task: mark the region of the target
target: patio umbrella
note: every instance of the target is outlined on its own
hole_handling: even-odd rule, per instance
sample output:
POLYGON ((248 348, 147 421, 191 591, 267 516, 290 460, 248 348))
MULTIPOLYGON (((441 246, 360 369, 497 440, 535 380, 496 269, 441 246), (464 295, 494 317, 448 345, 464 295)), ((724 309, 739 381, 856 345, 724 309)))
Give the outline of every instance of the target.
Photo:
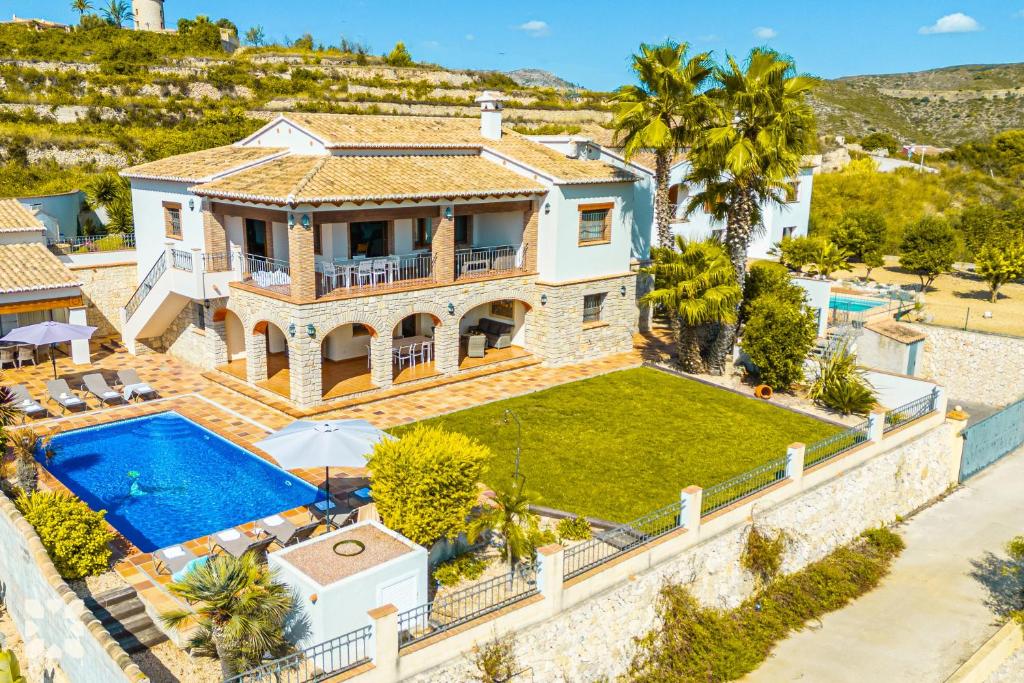
POLYGON ((364 419, 318 421, 298 420, 253 445, 268 453, 285 469, 325 467, 325 483, 328 505, 326 515, 329 527, 331 518, 329 467, 365 467, 367 461, 366 457, 381 440, 394 438, 375 427, 364 419))
POLYGON ((2 341, 26 344, 37 346, 49 344, 51 361, 55 380, 57 377, 57 372, 54 348, 56 344, 80 340, 89 340, 97 328, 90 326, 76 325, 54 321, 46 321, 39 323, 17 328, 0 339, 2 341))

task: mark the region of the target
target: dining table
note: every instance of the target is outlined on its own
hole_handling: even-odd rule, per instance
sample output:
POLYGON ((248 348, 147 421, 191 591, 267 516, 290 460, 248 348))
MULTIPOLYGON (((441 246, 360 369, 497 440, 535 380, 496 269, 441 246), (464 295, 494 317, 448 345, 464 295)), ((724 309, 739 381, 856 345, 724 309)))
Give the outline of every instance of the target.
POLYGON ((411 346, 415 344, 429 343, 427 355, 423 358, 425 363, 433 358, 433 344, 434 340, 432 337, 424 335, 414 335, 416 336, 393 338, 392 343, 393 350, 396 351, 402 348, 411 346))

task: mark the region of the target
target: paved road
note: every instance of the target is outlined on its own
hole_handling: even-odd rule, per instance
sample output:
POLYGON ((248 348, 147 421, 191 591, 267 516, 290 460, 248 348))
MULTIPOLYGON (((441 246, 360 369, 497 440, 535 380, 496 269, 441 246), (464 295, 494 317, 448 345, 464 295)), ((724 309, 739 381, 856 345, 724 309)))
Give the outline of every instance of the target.
POLYGON ((899 531, 908 545, 881 586, 846 608, 825 616, 820 625, 814 625, 779 644, 769 661, 745 680, 764 682, 798 681, 835 683, 902 682, 942 682, 999 628, 992 595, 1013 590, 1000 569, 1006 561, 1003 546, 1007 540, 1024 532, 1024 449, 1019 450, 981 473, 948 498, 915 516, 899 531))

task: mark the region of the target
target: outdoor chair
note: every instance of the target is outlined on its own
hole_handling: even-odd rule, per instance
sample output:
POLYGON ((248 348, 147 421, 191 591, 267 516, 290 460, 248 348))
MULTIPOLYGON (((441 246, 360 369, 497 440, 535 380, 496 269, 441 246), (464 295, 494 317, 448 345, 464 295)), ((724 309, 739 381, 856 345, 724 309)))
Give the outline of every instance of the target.
POLYGON ((208 560, 208 556, 199 557, 183 545, 175 545, 157 550, 153 554, 155 568, 158 574, 163 573, 171 575, 173 580, 178 581, 184 578, 189 571, 208 560))
POLYGON ((14 402, 14 408, 23 414, 23 419, 29 417, 44 417, 48 415, 48 411, 40 404, 32 398, 27 389, 23 384, 9 386, 7 389, 14 402))
POLYGON ((46 384, 49 400, 55 401, 60 405, 62 413, 77 408, 88 409, 88 404, 74 393, 68 385, 66 380, 62 379, 48 380, 46 384))
POLYGON ((281 547, 297 544, 310 538, 321 523, 318 519, 301 526, 297 526, 279 515, 273 515, 257 521, 256 526, 259 531, 270 536, 281 547))
POLYGON ((37 361, 34 348, 32 347, 23 346, 17 348, 17 363, 19 368, 30 362, 34 365, 36 365, 37 361))
POLYGON ((467 344, 467 357, 474 358, 481 358, 485 357, 487 340, 486 336, 481 334, 468 337, 467 344))
POLYGON ((402 370, 403 364, 414 365, 413 357, 411 351, 414 345, 403 345, 399 347, 397 355, 397 361, 399 369, 402 370))
POLYGON ((3 369, 4 366, 8 364, 17 367, 17 363, 15 359, 15 350, 11 347, 6 347, 4 348, 0 348, 0 369, 3 369))
POLYGON ((362 260, 358 262, 355 274, 358 285, 363 286, 361 285, 372 283, 373 279, 372 266, 372 262, 369 260, 362 260))
POLYGON ((433 341, 426 341, 421 343, 422 357, 424 362, 429 362, 432 360, 433 348, 433 341))
POLYGON ((146 383, 142 381, 135 369, 130 368, 122 369, 117 372, 118 379, 123 387, 123 399, 128 400, 135 397, 145 400, 158 398, 158 393, 146 383))
POLYGON ((261 539, 255 539, 236 529, 230 528, 213 534, 210 538, 211 553, 215 548, 219 548, 225 552, 237 558, 241 558, 246 552, 255 552, 259 557, 264 558, 268 547, 274 541, 273 537, 261 539))
POLYGON ((114 405, 128 402, 121 393, 114 390, 109 386, 101 374, 97 373, 93 373, 83 377, 83 381, 82 390, 91 394, 97 398, 101 407, 104 405, 114 405))
POLYGON ((388 259, 374 259, 372 262, 372 275, 374 284, 381 282, 386 282, 388 273, 388 259))

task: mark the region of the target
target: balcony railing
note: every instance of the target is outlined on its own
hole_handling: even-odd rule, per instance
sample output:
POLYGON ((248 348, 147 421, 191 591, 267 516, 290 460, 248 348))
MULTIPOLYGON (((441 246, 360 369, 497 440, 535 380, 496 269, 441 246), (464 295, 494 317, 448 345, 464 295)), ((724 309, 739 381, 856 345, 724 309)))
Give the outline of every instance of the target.
POLYGON ((455 256, 455 278, 484 276, 524 270, 527 244, 520 245, 506 245, 487 247, 474 247, 457 250, 455 256))
POLYGON ((176 249, 171 249, 170 254, 172 268, 188 272, 193 272, 193 252, 176 249))
POLYGON ((74 254, 129 250, 135 249, 135 233, 118 234, 66 237, 62 237, 58 239, 47 237, 47 243, 51 250, 59 254, 74 254))
POLYGON ((237 259, 240 254, 225 252, 220 252, 216 253, 202 253, 204 272, 221 272, 233 270, 237 267, 237 259))
POLYGON ((332 262, 318 262, 315 267, 317 276, 317 296, 323 296, 339 290, 370 290, 400 283, 431 279, 433 274, 433 253, 418 253, 417 254, 395 255, 386 257, 344 260, 336 260, 332 262))
POLYGON ((247 253, 244 257, 244 281, 254 285, 260 288, 286 295, 290 294, 291 277, 289 262, 247 253))

